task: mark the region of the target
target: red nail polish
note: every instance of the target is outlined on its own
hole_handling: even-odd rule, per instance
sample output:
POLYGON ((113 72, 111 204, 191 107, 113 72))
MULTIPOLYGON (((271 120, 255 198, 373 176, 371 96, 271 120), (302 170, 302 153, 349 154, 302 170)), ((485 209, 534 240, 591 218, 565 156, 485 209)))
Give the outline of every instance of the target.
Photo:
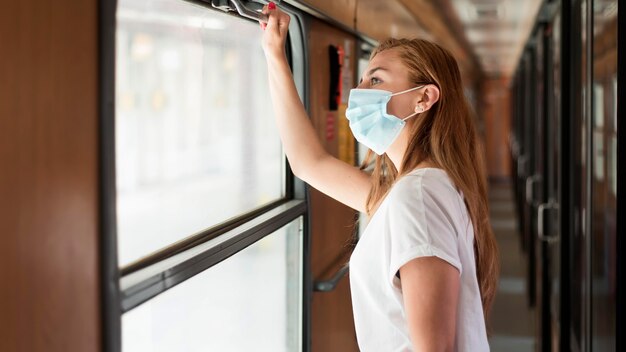
POLYGON ((268 9, 270 10, 274 10, 276 7, 275 3, 274 2, 270 2, 268 5, 268 9))

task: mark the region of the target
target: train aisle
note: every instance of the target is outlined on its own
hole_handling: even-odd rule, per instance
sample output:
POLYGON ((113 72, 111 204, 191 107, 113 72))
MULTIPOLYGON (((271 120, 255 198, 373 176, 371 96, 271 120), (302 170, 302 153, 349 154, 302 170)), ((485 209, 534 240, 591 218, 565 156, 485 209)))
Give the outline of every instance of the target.
POLYGON ((490 344, 492 352, 523 352, 534 351, 535 340, 534 335, 534 311, 528 307, 526 295, 526 267, 521 246, 517 223, 512 185, 510 182, 494 182, 490 183, 489 196, 491 223, 499 246, 501 267, 498 292, 491 313, 491 329, 490 344))

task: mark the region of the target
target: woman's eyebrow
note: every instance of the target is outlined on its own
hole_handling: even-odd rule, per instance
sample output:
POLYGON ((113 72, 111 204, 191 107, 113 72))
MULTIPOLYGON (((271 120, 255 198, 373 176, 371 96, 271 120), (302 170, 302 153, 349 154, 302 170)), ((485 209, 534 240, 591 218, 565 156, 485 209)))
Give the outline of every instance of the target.
POLYGON ((377 67, 376 67, 372 69, 368 72, 368 75, 372 75, 375 72, 379 70, 385 71, 389 71, 386 68, 379 66, 377 67))
MULTIPOLYGON (((370 76, 377 71, 389 71, 386 68, 379 66, 374 68, 370 70, 368 71, 370 72, 366 72, 368 77, 369 76, 370 76)), ((364 76, 359 80, 362 81, 364 76)))

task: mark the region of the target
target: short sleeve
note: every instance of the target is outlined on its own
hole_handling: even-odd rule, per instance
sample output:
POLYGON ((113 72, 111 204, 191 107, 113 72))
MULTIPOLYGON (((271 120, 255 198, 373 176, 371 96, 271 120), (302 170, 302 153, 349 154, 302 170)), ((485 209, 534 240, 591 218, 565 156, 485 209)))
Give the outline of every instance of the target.
POLYGON ((456 210, 459 196, 455 189, 447 182, 429 177, 420 174, 408 176, 395 185, 393 192, 389 194, 390 199, 386 211, 385 231, 387 250, 389 257, 389 270, 388 277, 390 284, 398 286, 396 274, 402 266, 414 259, 421 257, 435 256, 451 264, 459 270, 459 276, 462 272, 462 265, 459 257, 458 240, 458 233, 455 227, 454 217, 459 215, 456 210))

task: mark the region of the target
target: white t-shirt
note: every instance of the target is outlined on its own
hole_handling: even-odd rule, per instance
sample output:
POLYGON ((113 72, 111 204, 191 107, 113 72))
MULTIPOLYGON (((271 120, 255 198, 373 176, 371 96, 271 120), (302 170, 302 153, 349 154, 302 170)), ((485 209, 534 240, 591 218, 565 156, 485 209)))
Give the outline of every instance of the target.
POLYGON ((470 351, 474 352, 489 351, 479 289, 476 274, 473 242, 474 238, 473 227, 461 195, 443 170, 431 168, 421 168, 412 171, 397 181, 370 220, 350 259, 350 282, 355 324, 359 347, 363 352, 402 351, 413 351, 405 311, 400 281, 396 274, 403 265, 418 257, 435 256, 448 262, 459 270, 461 280, 456 325, 455 351, 470 351))

